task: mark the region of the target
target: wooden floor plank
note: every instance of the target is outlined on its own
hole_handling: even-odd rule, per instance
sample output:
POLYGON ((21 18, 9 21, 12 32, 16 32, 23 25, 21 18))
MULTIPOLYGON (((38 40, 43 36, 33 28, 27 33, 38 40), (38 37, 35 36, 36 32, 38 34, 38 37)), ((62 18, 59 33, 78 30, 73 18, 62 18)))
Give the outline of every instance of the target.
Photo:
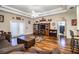
POLYGON ((36 42, 34 47, 37 48, 38 48, 38 50, 53 51, 53 49, 58 48, 61 52, 63 54, 71 54, 70 43, 71 42, 67 41, 69 40, 64 37, 57 39, 56 37, 44 36, 43 39, 45 39, 39 42, 36 42), (62 40, 62 38, 63 38, 63 39, 62 40))

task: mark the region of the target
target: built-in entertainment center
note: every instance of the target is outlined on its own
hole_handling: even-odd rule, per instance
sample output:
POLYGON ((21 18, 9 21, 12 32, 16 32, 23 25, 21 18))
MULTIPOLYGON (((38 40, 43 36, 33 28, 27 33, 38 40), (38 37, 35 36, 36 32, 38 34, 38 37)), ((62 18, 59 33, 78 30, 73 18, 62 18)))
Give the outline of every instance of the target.
POLYGON ((50 29, 50 23, 41 23, 37 24, 34 24, 33 27, 33 32, 35 35, 39 35, 42 34, 40 35, 52 36, 57 37, 57 30, 53 29, 50 29))

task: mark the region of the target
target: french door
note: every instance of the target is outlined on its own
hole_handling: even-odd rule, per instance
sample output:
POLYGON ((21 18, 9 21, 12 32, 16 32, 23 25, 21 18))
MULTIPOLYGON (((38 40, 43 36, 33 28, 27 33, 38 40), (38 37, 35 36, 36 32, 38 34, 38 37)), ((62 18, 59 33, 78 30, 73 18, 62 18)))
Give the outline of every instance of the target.
MULTIPOLYGON (((24 35, 25 31, 24 33, 25 29, 24 30, 25 26, 25 23, 24 22, 16 21, 11 21, 10 24, 10 29, 12 36, 12 37, 16 37, 22 35, 24 35)), ((11 43, 13 46, 17 45, 17 38, 12 38, 11 43)))
POLYGON ((11 21, 10 24, 10 29, 13 37, 17 36, 24 35, 24 29, 25 31, 24 26, 25 28, 25 23, 23 22, 15 21, 11 21))

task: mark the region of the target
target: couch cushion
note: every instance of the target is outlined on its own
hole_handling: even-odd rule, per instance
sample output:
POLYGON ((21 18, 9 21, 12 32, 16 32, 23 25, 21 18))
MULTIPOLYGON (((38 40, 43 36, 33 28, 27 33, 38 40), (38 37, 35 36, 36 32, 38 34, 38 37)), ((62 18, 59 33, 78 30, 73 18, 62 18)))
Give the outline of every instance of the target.
POLYGON ((0 49, 3 48, 11 46, 11 45, 7 40, 3 39, 4 40, 0 40, 0 49))
POLYGON ((24 52, 18 51, 14 51, 10 53, 8 54, 24 54, 24 52))
POLYGON ((23 44, 18 44, 20 45, 14 46, 6 47, 5 49, 5 47, 0 49, 0 54, 9 53, 13 51, 21 51, 19 50, 23 49, 24 44, 23 46, 23 44))

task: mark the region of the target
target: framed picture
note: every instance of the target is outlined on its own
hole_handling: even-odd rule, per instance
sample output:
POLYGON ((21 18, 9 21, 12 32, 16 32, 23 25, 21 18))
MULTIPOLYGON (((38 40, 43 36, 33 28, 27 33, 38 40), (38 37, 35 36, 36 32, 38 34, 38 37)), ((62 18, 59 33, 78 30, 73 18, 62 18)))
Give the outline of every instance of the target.
POLYGON ((0 22, 4 22, 4 16, 2 15, 0 15, 0 22))
POLYGON ((77 26, 77 19, 72 19, 72 26, 77 26))
POLYGON ((48 21, 52 21, 52 19, 48 19, 48 21))
POLYGON ((16 17, 17 20, 21 20, 21 17, 16 17))
POLYGON ((45 20, 47 19, 43 18, 39 21, 42 22, 47 21, 45 20))
POLYGON ((32 21, 28 21, 28 24, 32 23, 30 22, 32 21))

